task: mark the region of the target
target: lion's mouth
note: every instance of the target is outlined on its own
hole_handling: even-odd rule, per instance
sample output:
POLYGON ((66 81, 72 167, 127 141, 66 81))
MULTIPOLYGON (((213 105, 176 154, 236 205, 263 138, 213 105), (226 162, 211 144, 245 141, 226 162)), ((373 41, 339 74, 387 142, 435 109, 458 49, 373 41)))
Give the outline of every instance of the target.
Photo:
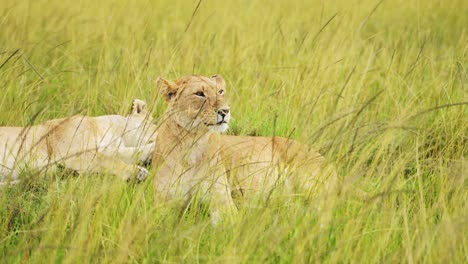
POLYGON ((224 120, 219 122, 218 122, 214 124, 210 123, 203 123, 207 126, 212 126, 225 124, 229 123, 224 120))

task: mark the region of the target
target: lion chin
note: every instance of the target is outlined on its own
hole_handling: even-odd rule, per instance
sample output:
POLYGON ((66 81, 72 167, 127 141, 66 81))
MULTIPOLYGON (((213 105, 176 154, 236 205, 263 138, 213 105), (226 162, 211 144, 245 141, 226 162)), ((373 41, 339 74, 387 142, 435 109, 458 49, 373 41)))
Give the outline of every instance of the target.
POLYGON ((228 123, 220 123, 222 124, 218 124, 209 126, 209 130, 215 132, 225 133, 229 128, 229 127, 228 123))

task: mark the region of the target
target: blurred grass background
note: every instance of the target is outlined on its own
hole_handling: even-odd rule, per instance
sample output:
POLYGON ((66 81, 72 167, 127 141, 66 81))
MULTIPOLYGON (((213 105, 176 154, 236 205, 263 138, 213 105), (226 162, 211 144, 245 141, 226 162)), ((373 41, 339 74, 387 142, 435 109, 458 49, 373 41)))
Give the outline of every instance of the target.
POLYGON ((316 147, 338 168, 343 185, 342 195, 328 208, 333 214, 332 223, 322 228, 319 223, 323 212, 317 212, 314 206, 279 196, 262 206, 245 206, 235 222, 213 227, 208 219, 191 212, 181 219, 175 208, 155 208, 151 179, 140 185, 129 185, 114 177, 95 175, 72 177, 60 172, 40 175, 31 170, 22 184, 0 189, 0 259, 6 263, 144 262, 261 262, 284 263, 337 262, 393 262, 464 263, 468 259, 467 220, 467 99, 468 3, 462 0, 444 1, 343 1, 285 1, 213 1, 164 0, 156 1, 0 1, 0 126, 22 126, 77 113, 95 115, 127 112, 134 97, 144 99, 152 106, 154 118, 160 117, 166 107, 153 82, 159 76, 173 78, 193 74, 209 75, 220 74, 225 78, 233 117, 230 133, 245 135, 279 135, 293 137, 316 147), (365 200, 357 194, 367 192, 365 200))

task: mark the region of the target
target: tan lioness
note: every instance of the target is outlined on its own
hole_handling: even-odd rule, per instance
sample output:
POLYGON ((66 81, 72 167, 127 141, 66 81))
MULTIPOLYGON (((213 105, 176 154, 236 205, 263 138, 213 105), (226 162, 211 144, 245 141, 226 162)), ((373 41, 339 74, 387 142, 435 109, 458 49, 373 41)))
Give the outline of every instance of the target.
POLYGON ((157 194, 168 199, 185 197, 190 198, 196 193, 209 193, 208 197, 212 204, 215 218, 222 211, 232 211, 234 207, 232 195, 246 195, 270 190, 281 182, 291 189, 299 186, 306 190, 315 190, 327 180, 319 175, 325 159, 317 152, 296 141, 280 137, 256 137, 224 136, 217 133, 227 131, 231 115, 230 109, 225 99, 226 85, 222 77, 216 75, 210 78, 201 76, 184 77, 174 82, 160 78, 156 83, 169 105, 158 133, 153 161, 160 169, 155 178, 155 189, 157 194), (304 167, 303 173, 293 173, 298 167, 304 167), (285 179, 280 175, 292 175, 285 179))
POLYGON ((132 106, 132 110, 129 116, 112 115, 92 117, 78 115, 65 118, 50 120, 38 125, 27 127, 0 127, 0 182, 4 183, 17 180, 19 173, 25 168, 31 168, 42 169, 57 165, 80 172, 105 172, 117 175, 126 181, 135 176, 139 180, 143 180, 149 172, 144 168, 136 165, 140 160, 145 161, 154 150, 154 144, 156 126, 151 123, 152 119, 147 110, 145 102, 135 99, 132 106))

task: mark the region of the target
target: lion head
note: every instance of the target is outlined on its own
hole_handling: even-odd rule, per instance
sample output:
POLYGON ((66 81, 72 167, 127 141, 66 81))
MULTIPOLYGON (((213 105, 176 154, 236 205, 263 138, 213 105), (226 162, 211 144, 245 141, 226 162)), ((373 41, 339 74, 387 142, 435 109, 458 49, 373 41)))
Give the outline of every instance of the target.
POLYGON ((215 131, 223 132, 227 131, 229 122, 231 117, 230 109, 225 99, 225 81, 221 76, 215 75, 210 78, 202 76, 186 76, 174 82, 160 78, 158 79, 157 83, 164 98, 169 104, 167 112, 167 118, 174 120, 180 126, 192 131, 194 130, 215 131))

